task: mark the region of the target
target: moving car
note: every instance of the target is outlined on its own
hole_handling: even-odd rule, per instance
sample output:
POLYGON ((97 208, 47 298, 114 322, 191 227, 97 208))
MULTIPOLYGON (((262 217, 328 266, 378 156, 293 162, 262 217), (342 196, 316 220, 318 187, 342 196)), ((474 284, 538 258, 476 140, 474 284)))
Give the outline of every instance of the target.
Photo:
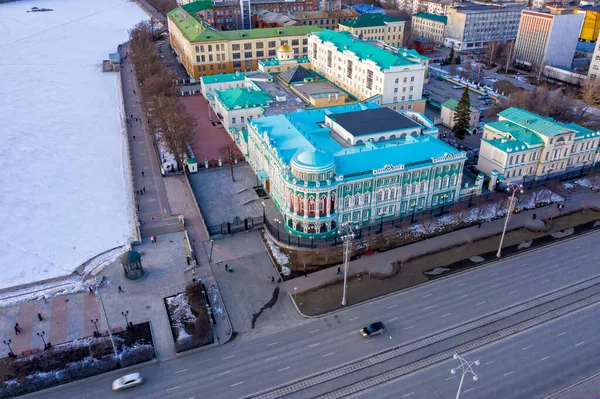
POLYGON ((454 84, 453 89, 462 89, 465 88, 461 85, 455 85, 454 84))
POLYGON ((137 386, 143 383, 143 379, 140 373, 133 373, 124 376, 116 380, 112 383, 112 387, 113 391, 118 391, 126 389, 137 386))
POLYGON ((370 337, 376 335, 381 334, 384 332, 385 328, 384 324, 381 322, 375 322, 361 329, 360 331, 363 337, 370 337))
POLYGON ((489 95, 487 94, 481 94, 483 95, 479 95, 478 98, 482 100, 488 99, 489 97, 489 95))

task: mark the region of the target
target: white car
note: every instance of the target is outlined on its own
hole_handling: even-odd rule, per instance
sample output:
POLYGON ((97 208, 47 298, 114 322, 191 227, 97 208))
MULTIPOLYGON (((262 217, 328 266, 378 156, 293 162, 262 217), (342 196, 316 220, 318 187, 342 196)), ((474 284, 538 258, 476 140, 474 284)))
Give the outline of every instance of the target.
POLYGON ((112 383, 112 387, 113 391, 118 391, 137 386, 143 383, 143 379, 140 373, 133 373, 124 376, 116 380, 112 383))

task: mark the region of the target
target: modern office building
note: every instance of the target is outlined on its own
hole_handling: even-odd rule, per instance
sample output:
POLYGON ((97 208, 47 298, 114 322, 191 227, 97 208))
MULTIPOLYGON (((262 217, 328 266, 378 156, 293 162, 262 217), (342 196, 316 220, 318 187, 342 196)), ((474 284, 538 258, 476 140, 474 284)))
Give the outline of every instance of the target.
POLYGON ((349 9, 345 9, 341 10, 319 11, 305 11, 290 13, 290 17, 294 19, 299 25, 306 25, 319 26, 325 29, 338 30, 338 25, 358 18, 359 14, 355 10, 349 9))
POLYGON ((514 40, 516 38, 521 14, 523 7, 515 7, 509 6, 474 4, 473 3, 466 5, 454 6, 449 8, 447 13, 448 21, 445 28, 445 37, 444 44, 448 47, 453 47, 460 50, 471 50, 485 48, 489 42, 498 41, 514 40))
POLYGON ((448 19, 446 16, 428 13, 420 12, 412 15, 411 26, 411 33, 416 36, 424 37, 432 40, 438 44, 443 44, 445 29, 448 19))
POLYGON ((418 54, 415 50, 399 49, 395 52, 383 49, 370 43, 362 41, 346 32, 337 32, 329 30, 309 34, 309 47, 308 52, 312 69, 361 100, 371 99, 381 105, 400 110, 411 110, 424 113, 425 101, 422 97, 423 86, 429 59, 418 54))
POLYGON ((239 71, 256 70, 258 66, 258 61, 276 57, 277 48, 286 43, 291 47, 296 57, 306 56, 308 51, 308 34, 322 29, 314 26, 297 26, 247 30, 225 31, 219 31, 213 28, 197 15, 185 9, 186 5, 170 11, 167 15, 170 43, 190 76, 196 78, 205 75, 209 75, 239 71))
POLYGON ((404 111, 399 112, 370 103, 364 103, 294 112, 254 119, 247 123, 247 159, 283 216, 283 224, 289 233, 303 237, 335 235, 340 223, 351 221, 359 225, 368 225, 440 204, 453 202, 460 194, 461 180, 466 154, 437 139, 438 129, 422 114, 404 111))
POLYGON ((339 31, 347 31, 363 40, 376 40, 381 41, 391 46, 398 47, 402 46, 404 35, 404 30, 406 21, 384 14, 364 14, 355 19, 339 23, 339 31))
POLYGON ((477 169, 489 176, 496 176, 509 182, 520 181, 526 177, 533 178, 538 178, 579 168, 592 164, 597 161, 598 148, 600 141, 600 133, 572 123, 563 123, 517 108, 512 107, 498 113, 499 121, 485 124, 482 138, 477 169))
POLYGON ((587 78, 591 80, 597 80, 600 75, 600 40, 598 40, 595 45, 588 73, 587 78))
POLYGON ((585 13, 584 20, 580 35, 580 40, 592 42, 596 42, 598 38, 600 31, 600 7, 582 7, 578 9, 577 8, 576 13, 585 13))
POLYGON ((581 13, 574 13, 574 9, 554 8, 550 7, 542 11, 523 10, 515 46, 515 63, 519 66, 529 69, 538 70, 546 65, 567 68, 571 67, 585 15, 581 13))
POLYGON ((454 1, 452 0, 422 0, 421 3, 420 11, 431 14, 443 15, 443 16, 447 15, 448 8, 453 5, 454 1))

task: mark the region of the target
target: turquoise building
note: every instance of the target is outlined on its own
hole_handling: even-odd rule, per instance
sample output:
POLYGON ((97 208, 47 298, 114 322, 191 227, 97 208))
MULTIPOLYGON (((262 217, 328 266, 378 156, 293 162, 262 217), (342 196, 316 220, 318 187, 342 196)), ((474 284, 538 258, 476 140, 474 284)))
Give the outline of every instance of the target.
POLYGON ((396 111, 369 102, 325 108, 306 110, 254 119, 247 122, 247 134, 244 138, 248 161, 283 216, 283 222, 288 232, 299 237, 321 237, 335 234, 340 223, 351 221, 361 227, 445 203, 452 203, 459 195, 466 154, 437 139, 438 129, 423 114, 407 111, 396 111))

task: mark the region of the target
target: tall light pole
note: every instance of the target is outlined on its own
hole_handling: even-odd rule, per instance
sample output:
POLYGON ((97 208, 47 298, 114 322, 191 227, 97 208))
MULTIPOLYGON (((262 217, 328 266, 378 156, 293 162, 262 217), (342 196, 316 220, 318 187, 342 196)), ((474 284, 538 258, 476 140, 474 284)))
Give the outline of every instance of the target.
POLYGON ((501 238, 498 250, 496 255, 498 258, 501 257, 501 252, 504 239, 508 222, 513 211, 514 207, 515 196, 517 192, 523 193, 523 185, 521 184, 508 183, 507 191, 510 192, 512 191, 512 195, 510 196, 509 201, 507 208, 507 212, 505 217, 505 221, 501 238))
POLYGON ((210 242, 211 242, 211 246, 209 258, 209 263, 213 262, 212 261, 212 256, 214 244, 214 239, 211 239, 210 242))
POLYGON ((48 346, 46 342, 44 336, 45 338, 45 331, 40 332, 42 333, 38 332, 37 331, 37 336, 41 338, 44 344, 44 349, 48 349, 48 346))
POLYGON ((477 382, 479 378, 473 369, 473 366, 480 366, 480 360, 473 361, 475 362, 470 362, 461 357, 457 354, 454 354, 453 358, 460 361, 462 363, 458 367, 451 369, 451 374, 456 375, 461 370, 462 374, 457 393, 456 399, 459 399, 465 375, 469 373, 473 375, 473 380, 477 382))
POLYGON ((280 230, 280 226, 282 223, 283 222, 279 219, 275 218, 274 220, 277 224, 277 241, 280 241, 280 233, 279 228, 280 230))
POLYGON ((98 275, 96 278, 96 288, 95 292, 99 299, 100 299, 101 305, 106 322, 107 323, 108 331, 115 356, 118 358, 118 352, 115 343, 111 328, 103 300, 100 290, 100 280, 98 275))
POLYGON ((346 293, 348 266, 351 243, 355 236, 353 232, 353 224, 349 221, 344 223, 340 226, 340 230, 338 230, 338 234, 339 234, 344 243, 344 249, 345 253, 344 258, 344 276, 343 289, 342 306, 346 306, 346 293))
POLYGON ((128 317, 127 316, 129 315, 129 311, 127 309, 124 313, 123 310, 121 313, 124 318, 125 318, 126 322, 126 327, 130 326, 129 325, 128 317))

